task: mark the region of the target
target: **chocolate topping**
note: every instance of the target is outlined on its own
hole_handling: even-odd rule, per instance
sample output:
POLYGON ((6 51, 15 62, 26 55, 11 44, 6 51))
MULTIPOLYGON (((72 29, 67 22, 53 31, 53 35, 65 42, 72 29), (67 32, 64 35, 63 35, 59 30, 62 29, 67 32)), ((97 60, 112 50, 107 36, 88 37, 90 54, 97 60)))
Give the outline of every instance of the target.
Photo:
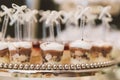
POLYGON ((101 47, 93 46, 91 49, 91 53, 96 53, 101 52, 104 58, 105 57, 106 57, 108 53, 110 53, 112 49, 112 47, 111 46, 105 47, 101 47))
POLYGON ((64 47, 64 50, 69 50, 69 44, 67 42, 64 47))
POLYGON ((9 51, 7 47, 6 49, 0 50, 0 57, 3 57, 7 55, 8 57, 9 55, 9 51))
POLYGON ((12 56, 19 53, 17 50, 11 50, 9 51, 11 55, 12 56))
POLYGON ((47 51, 43 51, 44 55, 48 54, 48 53, 52 55, 53 56, 62 56, 63 52, 64 51, 60 51, 50 50, 45 50, 47 51))
POLYGON ((31 43, 33 44, 33 48, 39 48, 40 44, 38 41, 31 43))
POLYGON ((30 47, 29 49, 27 48, 19 48, 19 54, 21 55, 25 55, 30 56, 32 51, 30 47))
POLYGON ((70 51, 74 52, 77 51, 81 51, 83 53, 91 51, 90 50, 79 48, 72 48, 71 46, 70 51))

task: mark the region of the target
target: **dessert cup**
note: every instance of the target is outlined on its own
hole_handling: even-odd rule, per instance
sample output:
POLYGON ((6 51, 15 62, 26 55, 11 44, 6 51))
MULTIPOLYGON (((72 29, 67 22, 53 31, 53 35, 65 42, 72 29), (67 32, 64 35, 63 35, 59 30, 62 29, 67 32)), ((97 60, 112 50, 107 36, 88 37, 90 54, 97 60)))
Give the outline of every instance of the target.
POLYGON ((57 63, 61 61, 61 58, 63 54, 64 49, 64 45, 60 43, 56 42, 43 42, 42 44, 41 42, 40 49, 42 50, 42 54, 44 61, 45 62, 53 64, 51 63, 57 63))
POLYGON ((90 58, 89 58, 91 47, 91 43, 86 41, 78 40, 76 41, 74 41, 69 44, 70 51, 71 55, 71 63, 74 64, 84 63, 85 61, 85 63, 88 62, 89 62, 90 58))
POLYGON ((30 63, 30 58, 32 50, 32 43, 30 42, 11 42, 9 45, 10 59, 12 64, 13 63, 19 63, 17 64, 24 63, 30 63))
POLYGON ((91 53, 91 57, 90 55, 91 59, 91 60, 99 62, 100 61, 104 61, 112 59, 111 58, 110 54, 112 50, 112 46, 109 42, 97 41, 99 42, 95 42, 92 44, 91 53))

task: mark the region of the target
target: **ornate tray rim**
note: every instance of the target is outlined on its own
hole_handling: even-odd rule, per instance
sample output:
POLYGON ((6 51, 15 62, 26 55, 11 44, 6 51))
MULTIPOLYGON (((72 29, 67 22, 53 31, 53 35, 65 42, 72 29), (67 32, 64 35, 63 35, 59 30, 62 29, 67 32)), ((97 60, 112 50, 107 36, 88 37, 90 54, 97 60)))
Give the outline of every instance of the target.
POLYGON ((117 63, 113 60, 109 61, 99 62, 88 63, 76 64, 68 64, 62 65, 58 64, 60 65, 56 64, 14 64, 0 63, 0 70, 1 70, 14 73, 14 72, 23 73, 73 73, 88 72, 93 72, 100 71, 102 69, 106 68, 111 67, 117 63))

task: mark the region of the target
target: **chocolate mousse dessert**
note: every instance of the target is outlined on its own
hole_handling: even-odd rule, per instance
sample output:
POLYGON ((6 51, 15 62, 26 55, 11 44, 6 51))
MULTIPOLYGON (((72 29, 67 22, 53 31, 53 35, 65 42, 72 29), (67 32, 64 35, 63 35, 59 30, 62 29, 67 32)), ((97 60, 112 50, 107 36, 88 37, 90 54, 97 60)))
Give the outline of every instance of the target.
POLYGON ((84 63, 88 62, 90 58, 89 59, 90 51, 91 47, 92 47, 90 42, 79 40, 72 42, 69 44, 69 46, 71 54, 71 63, 74 64, 84 63))
POLYGON ((44 42, 42 43, 41 43, 40 47, 42 51, 43 59, 44 57, 44 62, 53 63, 61 62, 60 61, 63 54, 64 49, 64 45, 57 42, 44 42))
POLYGON ((36 41, 32 41, 32 47, 33 45, 32 50, 30 62, 32 64, 42 64, 43 62, 42 53, 40 49, 40 47, 41 41, 40 41, 34 40, 36 41))
POLYGON ((32 49, 32 43, 30 42, 12 42, 11 44, 10 42, 9 49, 11 58, 9 59, 11 59, 11 63, 19 63, 17 64, 24 63, 29 63, 30 62, 30 58, 32 50, 31 47, 32 49))
POLYGON ((110 59, 110 57, 111 59, 110 54, 112 50, 112 46, 109 42, 97 41, 99 42, 95 42, 92 44, 91 53, 91 60, 99 62, 97 61, 105 61, 110 59))
POLYGON ((0 42, 0 63, 9 63, 10 60, 9 57, 10 56, 7 44, 8 43, 0 42))

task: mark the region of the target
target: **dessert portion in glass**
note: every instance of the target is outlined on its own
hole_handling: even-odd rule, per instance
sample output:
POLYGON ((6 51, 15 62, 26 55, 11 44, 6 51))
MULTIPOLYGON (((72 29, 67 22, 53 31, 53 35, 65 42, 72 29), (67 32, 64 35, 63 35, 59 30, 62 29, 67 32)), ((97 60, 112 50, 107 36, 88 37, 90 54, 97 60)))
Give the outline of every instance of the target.
POLYGON ((0 42, 0 63, 9 63, 10 60, 9 57, 10 56, 7 44, 8 43, 0 42))
POLYGON ((91 50, 91 56, 90 57, 92 61, 97 62, 104 61, 112 59, 111 58, 110 54, 112 50, 112 46, 109 42, 99 41, 97 42, 93 42, 91 50))
POLYGON ((89 62, 90 58, 89 58, 91 47, 92 47, 90 42, 81 40, 76 40, 78 41, 74 41, 69 44, 70 51, 71 53, 71 63, 74 64, 85 63, 89 62))
POLYGON ((110 35, 108 34, 112 33, 110 31, 111 26, 110 28, 109 22, 113 21, 112 20, 112 17, 110 13, 109 12, 111 8, 112 7, 108 6, 102 8, 98 18, 100 20, 102 20, 102 26, 100 26, 99 30, 98 28, 99 31, 95 31, 98 33, 94 33, 98 35, 98 36, 94 37, 93 35, 94 38, 99 39, 99 40, 93 42, 91 50, 91 57, 90 55, 92 62, 94 62, 92 61, 99 62, 109 60, 111 59, 110 53, 111 53, 113 45, 111 45, 111 42, 110 42, 112 38, 110 40, 110 35), (100 32, 100 36, 99 37, 99 32, 100 32), (97 37, 99 38, 96 38, 97 37))
POLYGON ((64 49, 62 58, 60 64, 71 64, 71 57, 70 53, 69 46, 70 41, 62 41, 62 42, 64 45, 64 49))
POLYGON ((25 63, 29 63, 30 61, 31 54, 32 50, 32 43, 30 42, 26 42, 22 41, 24 42, 11 42, 9 45, 10 57, 11 63, 18 63, 16 64, 25 63))
POLYGON ((42 53, 39 46, 40 46, 40 45, 42 41, 41 41, 36 40, 32 41, 32 47, 33 45, 32 50, 30 62, 32 64, 42 64, 43 62, 42 53))
POLYGON ((57 63, 61 61, 61 58, 63 54, 64 49, 64 45, 60 43, 56 42, 43 42, 43 44, 42 42, 40 46, 42 53, 42 57, 43 55, 44 62, 51 63, 51 64, 54 63, 52 64, 57 63))

